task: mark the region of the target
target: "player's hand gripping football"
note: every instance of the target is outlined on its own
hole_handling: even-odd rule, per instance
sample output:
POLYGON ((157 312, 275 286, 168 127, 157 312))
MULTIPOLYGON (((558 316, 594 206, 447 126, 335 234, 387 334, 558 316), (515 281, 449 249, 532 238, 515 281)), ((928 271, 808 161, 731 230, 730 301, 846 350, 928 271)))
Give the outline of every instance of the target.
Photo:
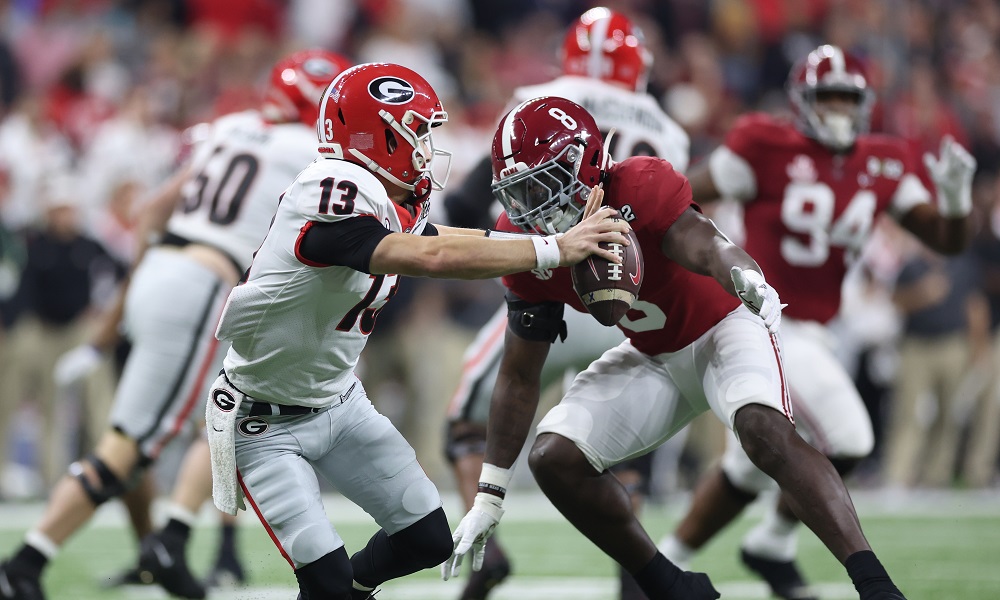
POLYGON ((565 233, 556 237, 560 252, 560 266, 571 266, 582 261, 592 254, 617 264, 621 263, 621 257, 606 249, 598 247, 600 242, 618 243, 628 246, 630 243, 623 234, 631 229, 624 220, 612 221, 609 217, 614 215, 616 209, 601 206, 604 196, 603 188, 598 184, 592 189, 580 221, 565 233))
POLYGON ((453 536, 454 548, 452 556, 442 564, 442 579, 446 580, 459 575, 464 557, 471 553, 473 557, 472 567, 474 571, 478 571, 482 568, 485 555, 485 546, 504 512, 501 506, 502 501, 499 497, 479 492, 475 498, 473 506, 454 531, 453 536))
POLYGON ((770 333, 777 333, 780 324, 781 310, 788 305, 781 304, 777 293, 770 285, 766 283, 763 276, 755 270, 733 266, 730 272, 738 297, 753 313, 761 318, 770 333))
POLYGON ((969 214, 972 208, 971 185, 977 162, 973 156, 950 136, 946 136, 942 139, 938 158, 929 153, 924 154, 924 162, 937 189, 939 212, 946 217, 963 217, 969 214))

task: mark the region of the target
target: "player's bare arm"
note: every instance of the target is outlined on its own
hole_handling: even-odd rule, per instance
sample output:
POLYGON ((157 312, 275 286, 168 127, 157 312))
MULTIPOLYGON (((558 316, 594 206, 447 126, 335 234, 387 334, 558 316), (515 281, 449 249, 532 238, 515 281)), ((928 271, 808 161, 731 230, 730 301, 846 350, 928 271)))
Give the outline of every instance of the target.
MULTIPOLYGON (((394 233, 387 236, 378 244, 372 256, 370 267, 373 274, 396 274, 414 276, 469 279, 491 278, 532 269, 539 265, 535 242, 530 239, 491 239, 469 235, 414 236, 409 234, 394 233)), ((560 238, 545 238, 549 244, 557 244, 558 262, 549 266, 568 266, 577 263, 593 253, 613 262, 620 262, 619 258, 610 252, 599 247, 600 242, 621 242, 629 226, 623 222, 615 222, 608 218, 614 213, 613 209, 604 207, 572 228, 560 238)))
POLYGON ((512 466, 524 444, 538 405, 540 394, 541 372, 551 344, 547 342, 532 341, 519 337, 508 328, 505 339, 504 350, 490 406, 485 462, 504 468, 512 466))
POLYGON ((721 195, 711 174, 708 160, 703 160, 688 171, 687 175, 691 188, 693 201, 701 205, 717 201, 721 195))
POLYGON ((971 235, 971 223, 968 216, 956 217, 946 217, 940 214, 937 208, 928 203, 915 206, 900 219, 900 224, 930 248, 942 254, 951 255, 960 253, 965 247, 971 235))
POLYGON ((713 222, 701 213, 689 207, 667 231, 661 243, 661 249, 664 255, 692 272, 713 277, 724 288, 731 294, 737 295, 730 273, 733 267, 760 272, 759 265, 742 249, 733 243, 717 229, 713 222))

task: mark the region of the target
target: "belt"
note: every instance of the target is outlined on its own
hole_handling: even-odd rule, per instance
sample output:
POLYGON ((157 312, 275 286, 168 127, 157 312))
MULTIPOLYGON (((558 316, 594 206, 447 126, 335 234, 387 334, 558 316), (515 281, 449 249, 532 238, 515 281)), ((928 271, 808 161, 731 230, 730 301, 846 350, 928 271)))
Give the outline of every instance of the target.
POLYGON ((251 403, 249 416, 291 416, 318 413, 326 408, 318 408, 293 405, 282 405, 255 401, 251 403))

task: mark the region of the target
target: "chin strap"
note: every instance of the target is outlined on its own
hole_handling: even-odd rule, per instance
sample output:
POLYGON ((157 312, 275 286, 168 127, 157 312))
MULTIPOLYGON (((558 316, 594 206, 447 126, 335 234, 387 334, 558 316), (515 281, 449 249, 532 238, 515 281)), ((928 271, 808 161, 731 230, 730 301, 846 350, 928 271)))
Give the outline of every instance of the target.
POLYGON ((611 128, 605 138, 603 148, 603 159, 601 169, 603 171, 610 166, 612 160, 610 154, 609 150, 611 143, 611 141, 616 132, 616 128, 611 128))

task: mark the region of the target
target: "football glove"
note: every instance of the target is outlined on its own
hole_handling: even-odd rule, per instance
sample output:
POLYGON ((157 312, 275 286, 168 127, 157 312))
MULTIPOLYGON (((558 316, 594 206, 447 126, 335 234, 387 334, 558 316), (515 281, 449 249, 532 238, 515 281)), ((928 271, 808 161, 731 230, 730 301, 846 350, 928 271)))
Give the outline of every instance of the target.
POLYGON ((56 384, 62 387, 69 387, 83 380, 98 368, 103 358, 102 353, 92 345, 82 344, 63 354, 57 361, 53 370, 53 378, 56 384))
POLYGON ((786 305, 781 304, 777 292, 769 285, 765 281, 763 276, 755 270, 732 266, 730 274, 738 296, 744 305, 761 318, 770 333, 777 333, 780 323, 781 311, 786 305))
POLYGON ((950 136, 946 136, 942 139, 938 158, 926 152, 923 159, 937 192, 939 214, 951 218, 960 218, 968 215, 972 208, 971 186, 977 163, 973 156, 950 136))
POLYGON ((485 545, 488 539, 492 534, 504 512, 501 506, 503 500, 497 496, 480 492, 475 498, 473 506, 457 527, 453 534, 454 550, 452 556, 442 564, 442 579, 446 580, 459 575, 464 556, 472 552, 473 558, 472 569, 478 572, 482 567, 485 554, 485 545))

